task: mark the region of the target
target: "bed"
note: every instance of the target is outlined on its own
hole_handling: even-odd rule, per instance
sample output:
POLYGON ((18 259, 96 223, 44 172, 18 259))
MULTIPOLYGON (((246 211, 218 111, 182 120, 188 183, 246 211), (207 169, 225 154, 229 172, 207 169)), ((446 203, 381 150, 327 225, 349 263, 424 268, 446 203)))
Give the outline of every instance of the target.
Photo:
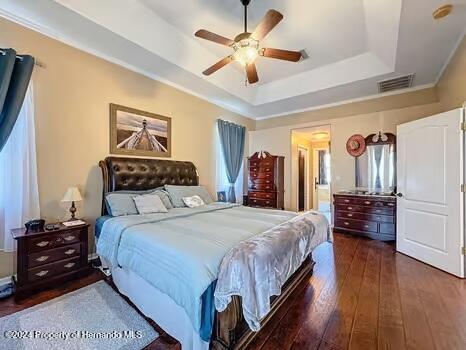
MULTIPOLYGON (((264 231, 284 230, 289 222, 296 222, 297 214, 284 211, 248 208, 236 205, 221 203, 213 203, 197 209, 185 208, 171 209, 169 213, 147 217, 135 215, 125 218, 113 218, 109 216, 104 199, 107 193, 117 191, 141 191, 153 189, 166 185, 197 186, 199 182, 196 166, 191 162, 137 158, 109 157, 99 163, 103 176, 102 217, 98 219, 96 225, 98 244, 107 248, 102 261, 109 266, 115 286, 134 303, 143 314, 152 319, 163 329, 181 343, 183 349, 241 349, 246 347, 258 333, 251 330, 251 321, 244 316, 244 303, 239 295, 226 296, 229 302, 222 312, 215 311, 213 294, 222 289, 216 283, 227 269, 219 270, 219 265, 224 266, 224 255, 229 254, 243 243, 256 238, 256 233, 264 231), (145 257, 142 263, 134 258, 135 250, 145 257), (103 237, 98 234, 102 231, 106 232, 103 237), (103 245, 104 236, 108 241, 103 245), (182 255, 185 250, 189 253, 182 255)), ((288 274, 279 294, 271 297, 268 314, 261 318, 258 328, 266 324, 299 284, 311 275, 314 264, 311 253, 307 253, 301 265, 288 274)), ((318 233, 313 236, 330 238, 327 221, 323 216, 313 213, 313 226, 318 233)), ((219 300, 216 293, 215 302, 219 300)))

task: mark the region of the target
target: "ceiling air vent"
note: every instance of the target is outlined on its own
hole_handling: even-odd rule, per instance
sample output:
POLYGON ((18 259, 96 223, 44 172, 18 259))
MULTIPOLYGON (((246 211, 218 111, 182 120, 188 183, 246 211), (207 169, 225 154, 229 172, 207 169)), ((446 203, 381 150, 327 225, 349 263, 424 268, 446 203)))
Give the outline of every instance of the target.
POLYGON ((382 93, 396 90, 408 88, 412 87, 413 82, 415 74, 413 74, 415 73, 404 76, 402 76, 377 82, 378 86, 379 93, 382 93))

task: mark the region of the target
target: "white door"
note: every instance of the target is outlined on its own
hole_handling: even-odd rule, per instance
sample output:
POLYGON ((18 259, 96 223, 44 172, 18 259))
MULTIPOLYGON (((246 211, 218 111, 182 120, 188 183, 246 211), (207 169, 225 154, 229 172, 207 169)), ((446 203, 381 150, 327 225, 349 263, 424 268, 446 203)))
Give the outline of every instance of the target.
POLYGON ((398 158, 397 163, 397 189, 398 193, 397 214, 397 250, 405 254, 460 277, 464 277, 464 256, 461 251, 464 243, 463 210, 464 193, 460 192, 463 181, 463 169, 464 137, 460 127, 464 119, 464 109, 457 109, 430 117, 399 125, 397 129, 398 158))

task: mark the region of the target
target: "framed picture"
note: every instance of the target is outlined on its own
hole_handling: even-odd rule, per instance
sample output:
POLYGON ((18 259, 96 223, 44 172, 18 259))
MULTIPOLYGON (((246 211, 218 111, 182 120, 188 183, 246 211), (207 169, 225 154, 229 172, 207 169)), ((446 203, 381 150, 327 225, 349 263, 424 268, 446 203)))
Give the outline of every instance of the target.
POLYGON ((110 104, 110 153, 138 156, 167 157, 171 157, 171 118, 115 104, 110 104))
POLYGON ((218 192, 217 193, 217 198, 218 202, 227 202, 226 194, 225 191, 220 191, 218 192))

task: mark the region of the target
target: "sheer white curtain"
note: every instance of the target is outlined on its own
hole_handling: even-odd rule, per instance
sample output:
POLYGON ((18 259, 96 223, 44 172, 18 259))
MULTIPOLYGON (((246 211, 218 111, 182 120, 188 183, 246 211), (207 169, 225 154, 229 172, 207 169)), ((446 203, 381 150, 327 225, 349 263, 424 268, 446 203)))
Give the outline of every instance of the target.
MULTIPOLYGON (((227 195, 230 187, 229 181, 227 176, 227 172, 223 155, 220 141, 220 137, 217 129, 216 132, 216 187, 217 191, 224 191, 227 195)), ((237 203, 242 203, 243 199, 243 166, 242 166, 235 185, 235 194, 237 203)))
POLYGON ((21 110, 14 127, 4 147, 0 153, 0 250, 11 251, 15 249, 15 243, 10 234, 10 230, 14 228, 22 227, 26 221, 40 217, 37 176, 36 153, 34 118, 33 87, 30 82, 21 110))

